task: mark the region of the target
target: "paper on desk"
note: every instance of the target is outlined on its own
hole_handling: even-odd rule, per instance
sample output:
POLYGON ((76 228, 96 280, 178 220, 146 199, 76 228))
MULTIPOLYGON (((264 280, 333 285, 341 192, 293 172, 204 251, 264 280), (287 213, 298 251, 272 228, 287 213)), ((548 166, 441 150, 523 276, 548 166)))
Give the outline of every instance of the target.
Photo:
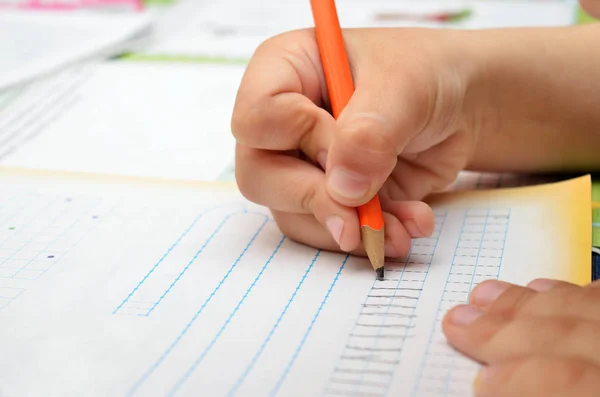
POLYGON ((235 142, 230 130, 230 122, 235 97, 244 69, 240 66, 150 64, 111 62, 67 71, 55 77, 5 94, 4 101, 0 95, 0 164, 20 167, 182 179, 216 179, 233 157, 235 142))
POLYGON ((0 63, 0 89, 15 86, 58 70, 75 62, 93 58, 114 55, 125 49, 130 40, 137 39, 147 33, 152 19, 146 14, 101 14, 28 12, 2 11, 0 15, 0 51, 2 59, 0 63))
MULTIPOLYGON (((260 43, 272 36, 295 29, 312 28, 314 24, 309 4, 292 0, 269 1, 265 0, 233 0, 198 2, 194 0, 183 0, 164 13, 158 23, 157 35, 150 45, 139 52, 147 56, 200 56, 248 59, 260 43)), ((489 1, 436 0, 428 1, 396 0, 337 0, 336 4, 341 25, 346 28, 367 27, 392 27, 403 26, 437 28, 476 29, 503 27, 562 26, 571 25, 575 19, 576 7, 569 1, 550 1, 538 2, 493 0, 489 1), (471 11, 471 16, 456 23, 418 20, 406 16, 428 16, 443 12, 459 12, 464 10, 471 11)))
POLYGON ((15 397, 34 395, 138 396, 302 396, 346 394, 384 396, 415 396, 470 395, 471 382, 478 366, 447 347, 438 322, 449 307, 466 300, 470 290, 482 280, 494 277, 523 284, 536 277, 555 277, 582 284, 590 280, 590 177, 531 188, 444 194, 430 200, 436 210, 436 228, 432 237, 415 240, 407 258, 386 264, 386 281, 375 281, 373 270, 365 259, 316 250, 283 238, 266 209, 248 203, 228 185, 136 180, 3 170, 0 174, 0 291, 3 307, 0 311, 0 394, 15 397))

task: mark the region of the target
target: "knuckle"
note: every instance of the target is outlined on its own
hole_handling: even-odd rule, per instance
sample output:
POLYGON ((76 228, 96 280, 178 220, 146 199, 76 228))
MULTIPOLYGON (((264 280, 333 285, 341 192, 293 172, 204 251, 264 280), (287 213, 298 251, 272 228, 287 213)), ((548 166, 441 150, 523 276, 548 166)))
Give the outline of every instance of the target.
POLYGON ((237 144, 236 147, 236 156, 235 161, 236 165, 234 170, 236 182, 238 189, 244 198, 251 202, 260 204, 258 197, 261 196, 257 194, 257 185, 256 180, 252 175, 250 164, 251 163, 250 158, 252 149, 237 144))
POLYGON ((300 195, 300 208, 306 213, 313 213, 314 204, 317 196, 318 191, 318 187, 314 185, 308 185, 300 195))
POLYGON ((301 40, 306 33, 311 31, 308 29, 296 29, 275 34, 261 42, 255 50, 255 54, 261 54, 264 52, 271 52, 274 50, 278 51, 286 47, 294 44, 301 40))
POLYGON ((557 346, 559 346, 566 341, 576 342, 578 336, 584 331, 582 328, 583 323, 574 318, 560 317, 562 318, 551 318, 547 319, 540 324, 535 328, 544 330, 543 334, 547 335, 547 339, 543 342, 543 348, 550 350, 555 350, 557 346))
POLYGON ((298 228, 293 223, 290 214, 283 212, 272 210, 271 209, 271 213, 276 224, 281 233, 288 238, 292 240, 300 243, 304 242, 298 232, 298 228))
POLYGON ((517 314, 526 311, 534 295, 528 290, 519 286, 511 286, 509 289, 500 295, 495 303, 492 307, 493 309, 503 313, 510 313, 517 314))
POLYGON ((260 140, 263 131, 262 127, 265 123, 266 116, 265 113, 245 99, 240 99, 236 105, 231 120, 231 131, 235 139, 240 143, 247 146, 256 146, 256 142, 260 140))
POLYGON ((568 389, 574 389, 580 384, 585 382, 586 375, 590 369, 589 365, 581 360, 573 359, 564 359, 566 360, 561 360, 559 364, 561 368, 558 368, 554 373, 559 373, 558 371, 564 372, 564 386, 568 389))
POLYGON ((271 210, 271 213, 275 222, 279 229, 286 237, 290 237, 290 234, 293 233, 293 228, 289 228, 289 222, 286 222, 286 218, 282 212, 271 210))
POLYGON ((589 365, 584 361, 574 358, 559 358, 547 359, 540 358, 529 364, 529 372, 537 371, 539 375, 547 379, 553 379, 559 382, 558 389, 567 390, 576 388, 579 384, 583 382, 589 370, 589 365))
POLYGON ((550 395, 554 396, 571 395, 574 390, 582 390, 592 367, 584 361, 573 358, 537 354, 532 356, 518 358, 501 366, 502 370, 495 373, 493 384, 497 390, 506 387, 505 391, 511 391, 511 395, 526 395, 545 396, 550 395))
POLYGON ((236 182, 238 186, 238 189, 244 198, 249 201, 257 204, 261 204, 258 199, 258 195, 255 192, 254 186, 244 172, 239 171, 236 166, 235 177, 236 175, 236 182))
POLYGON ((385 127, 378 116, 365 114, 355 116, 347 123, 343 130, 342 135, 345 139, 347 145, 352 149, 356 149, 377 155, 383 155, 393 153, 395 156, 396 152, 391 134, 387 133, 385 127))
POLYGON ((235 139, 239 141, 243 139, 244 130, 246 115, 246 110, 240 102, 239 103, 239 97, 234 107, 230 123, 231 132, 235 139))
POLYGON ((254 52, 254 57, 262 55, 265 52, 271 52, 274 47, 277 48, 285 37, 286 32, 269 37, 261 42, 256 48, 254 52))

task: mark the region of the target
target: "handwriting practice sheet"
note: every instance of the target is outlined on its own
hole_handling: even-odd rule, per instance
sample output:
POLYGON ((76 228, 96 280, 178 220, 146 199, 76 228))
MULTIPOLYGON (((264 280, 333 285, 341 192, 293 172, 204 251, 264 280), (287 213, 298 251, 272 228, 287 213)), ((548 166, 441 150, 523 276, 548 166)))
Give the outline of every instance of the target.
POLYGON ((523 284, 537 277, 554 277, 582 284, 590 281, 590 177, 531 187, 486 191, 446 193, 430 198, 437 218, 433 236, 414 240, 408 256, 387 262, 385 280, 377 281, 367 259, 314 249, 283 237, 267 210, 246 201, 232 184, 220 183, 196 183, 3 169, 0 173, 0 396, 422 396, 469 396, 477 365, 448 347, 439 325, 447 309, 468 299, 471 289, 484 279, 497 278, 523 284))

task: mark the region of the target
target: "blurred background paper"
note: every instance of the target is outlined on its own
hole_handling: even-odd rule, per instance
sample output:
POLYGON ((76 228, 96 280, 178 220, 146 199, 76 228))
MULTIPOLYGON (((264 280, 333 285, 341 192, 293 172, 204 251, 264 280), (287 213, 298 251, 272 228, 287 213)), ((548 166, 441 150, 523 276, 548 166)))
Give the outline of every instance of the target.
POLYGON ((151 18, 145 13, 110 14, 88 13, 61 13, 10 11, 2 10, 0 14, 0 51, 1 55, 0 70, 0 90, 23 83, 58 70, 73 63, 96 57, 104 57, 117 54, 125 50, 130 50, 127 43, 148 33, 151 25, 151 18))
MULTIPOLYGON (((313 22, 311 11, 306 2, 294 0, 221 0, 217 1, 179 0, 161 14, 157 24, 157 34, 150 44, 140 52, 147 56, 159 56, 180 57, 185 56, 236 59, 249 59, 258 45, 270 37, 294 29, 312 28, 313 22)), ((572 24, 576 17, 576 8, 571 1, 555 0, 534 1, 488 0, 336 0, 340 21, 345 28, 372 27, 415 27, 465 29, 481 29, 503 27, 564 26, 572 24)))
POLYGON ((19 167, 180 179, 213 180, 218 178, 233 159, 235 142, 230 130, 230 120, 236 93, 244 70, 242 66, 230 65, 109 62, 67 70, 53 78, 10 91, 0 96, 0 164, 19 167))

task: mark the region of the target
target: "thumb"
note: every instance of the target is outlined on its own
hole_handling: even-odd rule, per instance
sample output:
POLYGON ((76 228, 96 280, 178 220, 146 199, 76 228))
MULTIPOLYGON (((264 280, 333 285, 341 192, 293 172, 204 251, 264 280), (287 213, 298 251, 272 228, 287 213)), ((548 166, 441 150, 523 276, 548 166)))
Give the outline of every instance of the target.
POLYGON ((413 102, 403 99, 409 95, 400 95, 391 88, 377 89, 367 88, 362 90, 356 90, 347 106, 341 113, 338 119, 336 129, 327 153, 326 169, 327 189, 333 199, 346 206, 358 206, 367 202, 378 192, 397 164, 398 156, 410 140, 419 131, 418 100, 413 102))

